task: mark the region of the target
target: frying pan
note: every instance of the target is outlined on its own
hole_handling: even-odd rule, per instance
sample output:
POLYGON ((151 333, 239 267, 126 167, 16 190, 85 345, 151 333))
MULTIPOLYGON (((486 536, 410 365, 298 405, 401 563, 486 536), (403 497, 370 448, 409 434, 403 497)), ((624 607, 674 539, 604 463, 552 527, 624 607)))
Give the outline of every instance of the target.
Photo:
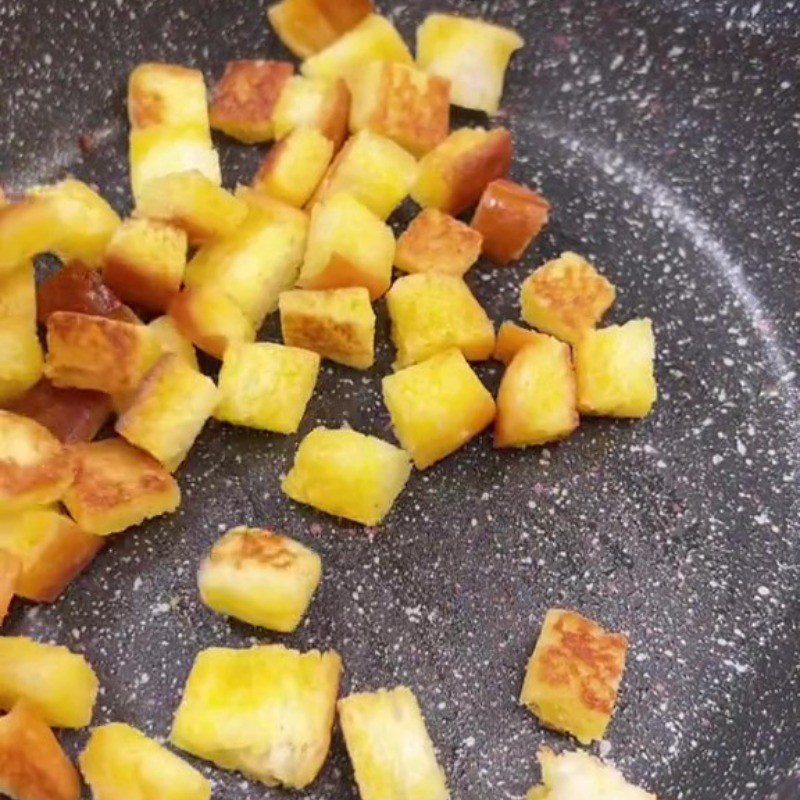
MULTIPOLYGON (((180 512, 119 536, 56 605, 16 607, 6 631, 60 642, 88 656, 104 685, 94 722, 122 720, 164 738, 193 658, 200 648, 282 641, 299 648, 336 648, 346 663, 344 691, 405 684, 417 692, 456 799, 518 799, 539 777, 534 755, 540 745, 567 746, 566 739, 546 732, 514 700, 546 609, 568 606, 630 635, 631 651, 618 709, 604 750, 634 780, 670 799, 800 797, 792 778, 800 760, 798 597, 798 384, 796 375, 800 287, 798 263, 798 111, 800 6, 795 2, 578 0, 485 2, 412 0, 387 11, 407 38, 429 10, 447 10, 492 19, 516 28, 528 41, 509 71, 502 116, 516 138, 513 178, 539 187, 555 206, 551 224, 518 266, 500 270, 480 263, 467 280, 495 320, 518 319, 517 286, 535 266, 569 248, 593 258, 620 290, 610 322, 650 314, 657 331, 660 400, 654 414, 642 424, 586 419, 577 433, 559 446, 515 452, 494 452, 486 435, 429 471, 415 474, 384 526, 368 532, 291 503, 278 489, 300 440, 209 423, 179 476, 185 498, 180 512), (306 624, 293 637, 278 636, 216 617, 199 603, 194 578, 199 559, 222 530, 236 524, 270 526, 308 543, 321 553, 326 574, 306 624)), ((289 56, 266 24, 264 0, 126 2, 106 0, 3 0, 0 4, 0 179, 12 190, 72 174, 97 184, 121 212, 129 210, 124 102, 126 75, 141 60, 163 60, 201 67, 211 82, 230 58, 289 56)), ((391 361, 385 312, 379 303, 379 365, 366 375, 327 363, 299 435, 319 424, 341 425, 392 438, 378 386, 391 361)), ((327 765, 305 797, 315 800, 357 797, 339 733, 327 765)), ((263 152, 219 139, 226 185, 250 179, 263 152)), ((238 800, 285 795, 199 764, 216 782, 215 796, 238 800)), ((497 387, 499 368, 490 362, 477 367, 490 388, 497 387)), ((61 737, 74 754, 85 742, 86 731, 61 737)), ((456 114, 454 124, 480 123, 480 115, 456 114)), ((280 340, 273 318, 261 338, 280 340)), ((404 208, 395 216, 400 225, 414 212, 404 208)))

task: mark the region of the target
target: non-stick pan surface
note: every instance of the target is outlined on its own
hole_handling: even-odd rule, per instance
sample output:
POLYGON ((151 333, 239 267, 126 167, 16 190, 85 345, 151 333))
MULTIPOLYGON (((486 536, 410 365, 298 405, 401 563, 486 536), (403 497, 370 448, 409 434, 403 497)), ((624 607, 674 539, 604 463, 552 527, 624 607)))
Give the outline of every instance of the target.
MULTIPOLYGON (((299 440, 209 423, 180 476, 185 499, 179 513, 118 537, 57 605, 17 607, 6 631, 57 641, 87 655, 104 686, 94 721, 122 720, 165 738, 191 663, 201 647, 280 641, 302 648, 336 648, 344 656, 346 690, 407 683, 417 694, 458 800, 518 799, 539 776, 533 755, 541 744, 564 745, 514 702, 546 608, 569 606, 631 635, 631 652, 618 710, 609 734, 610 754, 631 778, 674 800, 763 799, 784 782, 800 758, 798 607, 798 402, 796 369, 800 306, 798 109, 800 8, 796 2, 635 2, 631 0, 471 3, 414 1, 385 8, 409 40, 427 11, 446 9, 496 20, 516 28, 528 42, 509 70, 502 119, 513 131, 517 153, 512 176, 540 187, 555 207, 551 226, 517 267, 473 269, 467 280, 496 321, 518 318, 517 287, 532 268, 567 248, 592 256, 620 290, 612 321, 650 314, 657 331, 660 401, 653 416, 641 423, 585 420, 577 434, 559 446, 518 452, 492 451, 488 434, 431 470, 415 474, 384 527, 368 532, 291 503, 278 489, 299 440), (238 523, 275 527, 312 545, 324 558, 325 578, 306 623, 296 635, 283 638, 212 615, 199 601, 194 578, 199 558, 221 531, 238 523)), ((201 67, 211 82, 229 58, 289 56, 266 24, 264 0, 124 2, 119 0, 1 0, 0 5, 0 179, 11 190, 73 174, 97 184, 122 213, 130 208, 126 153, 125 83, 129 69, 142 60, 173 61, 201 67)), ((366 374, 327 364, 300 433, 323 423, 392 436, 378 386, 391 361, 384 311, 380 303, 379 365, 366 374)), ((351 770, 338 732, 328 764, 306 796, 312 800, 355 799, 351 770)), ((250 179, 262 152, 220 140, 226 185, 250 179)), ((235 800, 284 795, 201 765, 216 782, 215 796, 235 800)), ((478 367, 492 388, 499 378, 496 364, 478 367)), ((87 736, 63 736, 73 753, 87 736)), ((279 338, 273 318, 261 338, 279 338)))

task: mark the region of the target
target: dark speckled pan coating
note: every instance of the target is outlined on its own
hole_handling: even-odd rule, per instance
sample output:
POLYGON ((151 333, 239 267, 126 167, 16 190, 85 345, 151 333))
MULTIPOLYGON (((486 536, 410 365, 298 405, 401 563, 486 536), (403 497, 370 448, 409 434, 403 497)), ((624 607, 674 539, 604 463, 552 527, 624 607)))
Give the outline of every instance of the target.
MULTIPOLYGON (((630 636, 631 652, 619 707, 608 737, 610 754, 632 779, 673 800, 763 800, 782 782, 800 757, 798 606, 798 387, 796 374, 800 316, 798 104, 799 2, 576 0, 473 3, 444 0, 436 5, 512 24, 528 41, 509 71, 502 117, 517 141, 513 178, 537 186, 554 205, 551 225, 518 267, 495 271, 481 263, 467 278, 496 321, 518 317, 517 287, 532 268, 566 248, 592 257, 620 290, 612 321, 648 314, 656 320, 660 401, 654 416, 639 424, 588 419, 574 437, 551 449, 493 453, 488 435, 432 470, 414 476, 383 529, 368 534, 292 504, 278 489, 299 440, 209 424, 180 475, 185 500, 180 513, 120 536, 55 607, 17 606, 7 630, 65 643, 90 657, 103 683, 96 721, 125 720, 163 739, 193 656, 201 647, 281 640, 302 648, 335 647, 344 655, 347 690, 405 683, 416 691, 458 800, 515 800, 539 777, 533 754, 542 743, 564 746, 514 702, 542 618, 548 606, 571 606, 630 636), (325 578, 306 625, 292 637, 276 637, 211 615, 198 601, 194 577, 199 558, 221 531, 236 524, 272 526, 311 544, 324 556, 325 578)), ((141 59, 172 60, 201 67, 211 80, 229 58, 288 57, 266 24, 264 1, 3 0, 0 4, 0 181, 13 190, 71 173, 98 184, 120 211, 128 208, 124 99, 126 74, 141 59)), ((379 386, 391 360, 381 305, 379 368, 365 374, 327 365, 302 428, 346 422, 367 432, 391 436, 379 386)), ((331 757, 308 799, 355 798, 350 769, 338 733, 331 757)), ((251 178, 262 153, 220 140, 226 184, 251 178)), ((284 796, 207 768, 226 800, 284 796)), ((408 38, 425 13, 425 3, 396 5, 392 15, 408 38)), ((483 364, 479 371, 494 388, 499 369, 483 364)), ((74 753, 86 739, 83 732, 63 737, 74 753)), ((275 340, 278 325, 271 319, 262 336, 275 340)))

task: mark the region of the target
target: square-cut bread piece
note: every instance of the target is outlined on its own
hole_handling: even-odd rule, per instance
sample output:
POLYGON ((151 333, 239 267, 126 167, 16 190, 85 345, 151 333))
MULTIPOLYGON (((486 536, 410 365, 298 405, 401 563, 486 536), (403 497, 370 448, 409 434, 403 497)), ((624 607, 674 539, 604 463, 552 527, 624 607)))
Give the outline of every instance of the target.
POLYGON ((403 450, 379 439, 345 428, 335 430, 317 427, 303 439, 296 453, 293 466, 282 483, 282 489, 292 499, 312 506, 327 513, 371 526, 379 524, 387 514, 407 482, 411 468, 408 456, 403 450))
POLYGON ((231 345, 226 351, 219 377, 219 402, 214 413, 216 418, 233 424, 286 434, 296 433, 316 384, 320 365, 320 354, 304 349, 272 343, 260 342, 231 345))
POLYGON ((298 290, 283 292, 279 299, 281 326, 284 342, 288 345, 314 351, 323 357, 357 369, 368 369, 374 363, 375 317, 367 289, 363 287, 355 287, 322 291, 298 290))
POLYGON ((498 361, 508 365, 522 348, 529 344, 537 342, 546 335, 529 329, 524 328, 511 321, 504 321, 498 330, 493 358, 498 361))
POLYGON ((176 127, 190 125, 208 129, 208 118, 207 95, 202 71, 178 65, 153 62, 147 62, 138 65, 130 74, 128 84, 128 116, 132 127, 140 129, 156 126, 176 127))
POLYGON ((529 708, 545 726, 571 735, 584 745, 603 738, 614 711, 625 664, 628 642, 624 635, 606 631, 601 626, 573 611, 552 608, 546 615, 540 635, 528 664, 519 702, 529 708))
POLYGON ((202 651, 196 658, 175 716, 170 739, 175 746, 224 769, 235 770, 266 784, 302 789, 314 781, 328 754, 341 672, 341 659, 336 652, 311 651, 303 653, 276 644, 240 650, 212 648, 202 651))
POLYGON ((176 510, 180 502, 180 491, 177 483, 165 468, 153 457, 118 438, 74 446, 78 464, 76 479, 62 500, 71 515, 83 530, 101 536, 117 533, 153 517, 176 510))
POLYGON ((162 800, 210 800, 211 784, 201 773, 160 744, 129 725, 118 723, 111 723, 94 728, 84 749, 79 757, 80 768, 95 800, 145 800, 151 798, 162 800))
POLYGON ((179 330, 172 317, 167 314, 153 319, 149 322, 148 326, 158 341, 163 353, 173 353, 181 358, 194 369, 198 369, 198 363, 196 351, 191 341, 179 330))
POLYGON ((495 404, 491 394, 484 386, 459 350, 452 348, 384 378, 382 383, 384 400, 389 411, 396 436, 405 450, 409 452, 417 468, 425 469, 461 447, 487 427, 495 417, 495 404))
POLYGON ((402 686, 390 690, 380 689, 374 692, 351 694, 338 702, 340 720, 349 756, 352 763, 361 800, 400 800, 405 797, 420 800, 446 800, 450 797, 444 772, 437 760, 436 754, 417 700, 411 690, 402 686))
POLYGON ((61 728, 84 728, 90 723, 99 686, 98 680, 90 665, 83 656, 70 651, 66 647, 38 642, 26 637, 1 636, 0 641, 0 709, 8 711, 20 700, 26 700, 48 725, 61 728))
POLYGON ((497 396, 497 416, 494 442, 496 447, 521 447, 544 444, 566 438, 578 427, 579 421, 575 373, 569 345, 547 335, 539 335, 538 339, 525 345, 515 356, 504 372, 497 396))
POLYGON ((310 78, 302 76, 294 76, 285 85, 274 111, 275 138, 280 140, 297 128, 310 127, 317 129, 334 144, 334 153, 341 147, 347 135, 350 98, 349 91, 344 80, 340 78, 333 81, 323 78, 310 78))
POLYGON ((432 272, 404 276, 396 281, 387 295, 387 305, 391 322, 391 338, 397 349, 396 367, 403 367, 424 360, 437 353, 452 347, 459 348, 468 360, 476 361, 490 358, 494 349, 495 339, 493 324, 464 281, 458 277, 432 272))
POLYGON ((204 603, 213 610, 254 625, 281 632, 292 632, 298 627, 310 604, 321 578, 322 562, 316 553, 295 540, 268 530, 238 527, 229 531, 215 543, 209 554, 201 562, 198 577, 200 595, 204 603))

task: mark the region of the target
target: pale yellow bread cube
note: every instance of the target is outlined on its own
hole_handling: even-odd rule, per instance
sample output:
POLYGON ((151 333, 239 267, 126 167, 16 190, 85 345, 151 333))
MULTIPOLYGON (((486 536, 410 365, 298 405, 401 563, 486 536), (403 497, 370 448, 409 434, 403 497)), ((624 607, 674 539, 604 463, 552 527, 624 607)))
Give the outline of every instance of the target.
POLYGON ((522 318, 537 329, 575 345, 586 332, 593 329, 615 300, 615 289, 609 281, 597 272, 593 265, 575 253, 565 252, 558 258, 548 262, 533 272, 523 283, 521 289, 522 318))
POLYGON ((461 128, 454 131, 443 141, 421 159, 417 168, 416 178, 410 189, 411 198, 423 208, 432 207, 456 216, 477 203, 486 187, 490 182, 507 174, 511 164, 513 145, 510 132, 505 127, 488 130, 480 128, 461 128))
POLYGON ((52 251, 56 245, 60 233, 56 206, 43 198, 27 197, 20 202, 6 204, 0 207, 0 276, 14 271, 26 264, 36 255, 52 251))
POLYGON ((8 711, 20 700, 25 700, 41 717, 48 725, 61 728, 83 728, 90 723, 99 686, 98 679, 84 656, 73 653, 65 647, 38 642, 26 637, 1 636, 0 641, 0 709, 8 711))
POLYGON ((151 331, 144 325, 85 314, 58 310, 48 316, 47 323, 47 340, 48 352, 45 364, 45 374, 55 386, 97 390, 112 395, 126 394, 134 390, 161 355, 161 349, 151 331))
POLYGON ((575 800, 580 797, 594 800, 657 800, 656 796, 627 782, 619 770, 584 751, 579 750, 557 754, 547 748, 543 748, 537 753, 542 772, 542 783, 529 791, 525 800, 575 800))
POLYGON ((417 30, 417 61, 420 67, 432 74, 448 79, 451 83, 451 99, 454 104, 465 108, 482 111, 492 115, 497 113, 502 95, 505 72, 512 54, 523 46, 524 40, 513 30, 481 20, 436 13, 427 16, 417 30))
POLYGON ((288 204, 300 208, 306 204, 321 181, 333 157, 334 145, 321 131, 313 127, 302 127, 295 129, 273 147, 260 167, 253 183, 253 188, 288 204))
POLYGON ((484 386, 459 350, 452 348, 384 378, 382 384, 384 400, 389 411, 395 433, 402 446, 411 456, 417 468, 425 469, 461 447, 485 429, 495 417, 495 404, 491 394, 484 386))
POLYGON ((362 19, 359 23, 327 47, 306 59, 301 66, 302 75, 332 79, 342 77, 346 78, 354 69, 375 60, 399 62, 409 64, 413 62, 412 56, 399 33, 389 20, 377 14, 371 14, 362 19))
POLYGON ((169 307, 168 312, 180 333, 201 350, 218 359, 222 358, 227 347, 232 343, 254 341, 256 333, 255 327, 239 306, 215 285, 194 288, 185 288, 174 298, 169 307))
POLYGON ((237 425, 288 434, 296 433, 317 381, 321 356, 308 350, 271 343, 260 342, 231 345, 226 349, 219 377, 219 402, 214 413, 217 419, 237 425))
POLYGON ((174 511, 180 503, 180 490, 176 481, 156 459, 119 438, 113 438, 90 443, 76 445, 74 449, 78 465, 76 479, 63 498, 64 504, 72 517, 83 530, 99 536, 104 536, 123 531, 150 518, 174 511))
POLYGON ((627 418, 643 418, 649 414, 657 398, 657 386, 654 372, 655 342, 651 319, 637 319, 625 323, 587 332, 574 347, 574 357, 578 389, 578 408, 581 414, 627 418))
POLYGON ((398 279, 387 294, 387 306, 391 322, 391 338, 397 350, 395 366, 399 368, 416 363, 451 347, 459 348, 468 360, 477 361, 490 358, 494 349, 495 338, 493 324, 464 281, 458 277, 432 272, 404 276, 398 279))
POLYGON ((528 664, 520 700, 546 727, 572 735, 584 745, 603 738, 613 715, 626 658, 628 643, 625 635, 608 632, 596 623, 573 611, 552 608, 546 615, 538 641, 528 664))
POLYGON ((152 180, 142 190, 137 198, 136 212, 138 216, 162 221, 183 229, 187 233, 190 244, 200 244, 232 234, 246 218, 248 210, 247 205, 239 198, 217 185, 196 169, 184 172, 174 172, 152 180))
POLYGON ((199 369, 196 352, 192 343, 178 328, 173 318, 168 314, 152 319, 148 326, 159 343, 163 353, 174 353, 184 360, 186 364, 195 369, 199 369))
POLYGON ((253 191, 236 197, 249 208, 245 221, 232 233, 200 249, 188 264, 185 276, 185 284, 192 289, 211 289, 233 301, 256 330, 261 326, 266 316, 277 308, 278 294, 294 285, 300 268, 308 234, 308 216, 303 212, 267 197, 258 197, 253 191))
POLYGON ((238 527, 229 531, 218 541, 201 563, 198 575, 198 584, 202 600, 210 608, 218 613, 230 616, 250 624, 281 632, 292 632, 298 627, 320 582, 322 566, 320 557, 313 551, 291 538, 261 529, 238 527))
POLYGON ((335 151, 339 149, 347 135, 350 98, 349 91, 344 80, 340 78, 333 81, 323 78, 310 78, 302 76, 293 76, 285 85, 276 105, 273 115, 275 138, 280 140, 297 128, 310 127, 317 129, 333 143, 335 151))
POLYGON ((163 746, 127 724, 111 723, 94 728, 79 758, 80 768, 94 800, 171 800, 210 800, 211 784, 202 774, 163 746))
POLYGON ((331 289, 362 286, 368 290, 371 300, 375 300, 387 291, 391 283, 392 265, 395 253, 395 240, 391 228, 365 206, 349 194, 338 193, 329 195, 314 206, 311 215, 308 242, 297 285, 307 289, 331 289))
POLYGON ((351 94, 349 126, 352 133, 367 128, 392 140, 417 157, 422 156, 446 138, 449 132, 449 81, 434 75, 429 75, 411 65, 396 62, 374 61, 354 69, 346 78, 351 94))
POLYGON ((187 456, 190 449, 219 400, 219 393, 213 380, 187 364, 185 360, 174 354, 165 354, 143 380, 115 425, 115 430, 130 443, 151 454, 173 473, 187 456))
POLYGON ((471 227, 449 215, 434 208, 426 208, 421 211, 398 238, 395 256, 395 266, 400 270, 408 273, 427 272, 437 272, 462 277, 479 258, 482 245, 482 235, 471 227))
POLYGON ((495 447, 521 447, 544 444, 566 438, 579 426, 576 381, 569 345, 549 336, 541 335, 538 339, 527 344, 516 354, 504 372, 497 396, 497 416, 494 441, 495 447))
POLYGON ((59 743, 53 732, 37 711, 26 700, 20 700, 13 707, 10 712, 0 719, 0 794, 13 800, 79 800, 81 788, 78 773, 59 743))
POLYGON ((375 692, 352 694, 339 701, 338 706, 340 721, 350 759, 352 763, 361 800, 446 800, 450 797, 444 771, 438 763, 436 753, 415 695, 406 687, 401 686, 390 690, 380 689, 375 692))
POLYGON ((208 129, 209 124, 206 87, 202 71, 183 66, 163 63, 147 62, 139 65, 130 73, 128 85, 128 113, 131 126, 139 129, 157 126, 168 126, 173 127, 192 125, 208 129))
POLYGON ((384 221, 402 202, 408 194, 417 173, 417 163, 414 157, 394 142, 369 130, 363 130, 350 138, 335 157, 317 190, 309 202, 310 206, 337 193, 344 192, 351 195, 384 221))
POLYGON ((335 430, 318 427, 311 431, 303 440, 298 448, 292 468, 282 483, 282 489, 292 499, 312 506, 324 512, 370 526, 378 525, 388 513, 410 476, 411 465, 408 456, 403 450, 379 439, 347 428, 335 430))
POLYGON ((9 512, 51 503, 60 500, 74 479, 75 464, 70 451, 42 425, 32 419, 4 410, 0 410, 0 512, 9 512))
POLYGON ((493 358, 507 365, 512 361, 519 351, 529 344, 535 343, 546 337, 546 334, 542 334, 532 330, 524 328, 510 321, 504 321, 498 330, 493 358))
POLYGON ((311 651, 303 653, 276 644, 240 650, 212 648, 200 652, 195 660, 174 720, 170 740, 175 746, 224 769, 235 770, 266 784, 302 789, 314 781, 328 754, 341 672, 341 659, 336 652, 311 651))
POLYGON ((125 220, 117 230, 109 243, 104 256, 103 280, 116 296, 123 300, 156 312, 164 311, 175 294, 180 290, 187 259, 188 238, 185 230, 153 219, 134 219, 125 220))
POLYGON ((358 369, 368 369, 374 362, 374 349, 376 317, 371 305, 368 291, 364 286, 320 291, 294 290, 280 294, 279 305, 282 335, 287 345, 311 350, 330 360, 358 369))

